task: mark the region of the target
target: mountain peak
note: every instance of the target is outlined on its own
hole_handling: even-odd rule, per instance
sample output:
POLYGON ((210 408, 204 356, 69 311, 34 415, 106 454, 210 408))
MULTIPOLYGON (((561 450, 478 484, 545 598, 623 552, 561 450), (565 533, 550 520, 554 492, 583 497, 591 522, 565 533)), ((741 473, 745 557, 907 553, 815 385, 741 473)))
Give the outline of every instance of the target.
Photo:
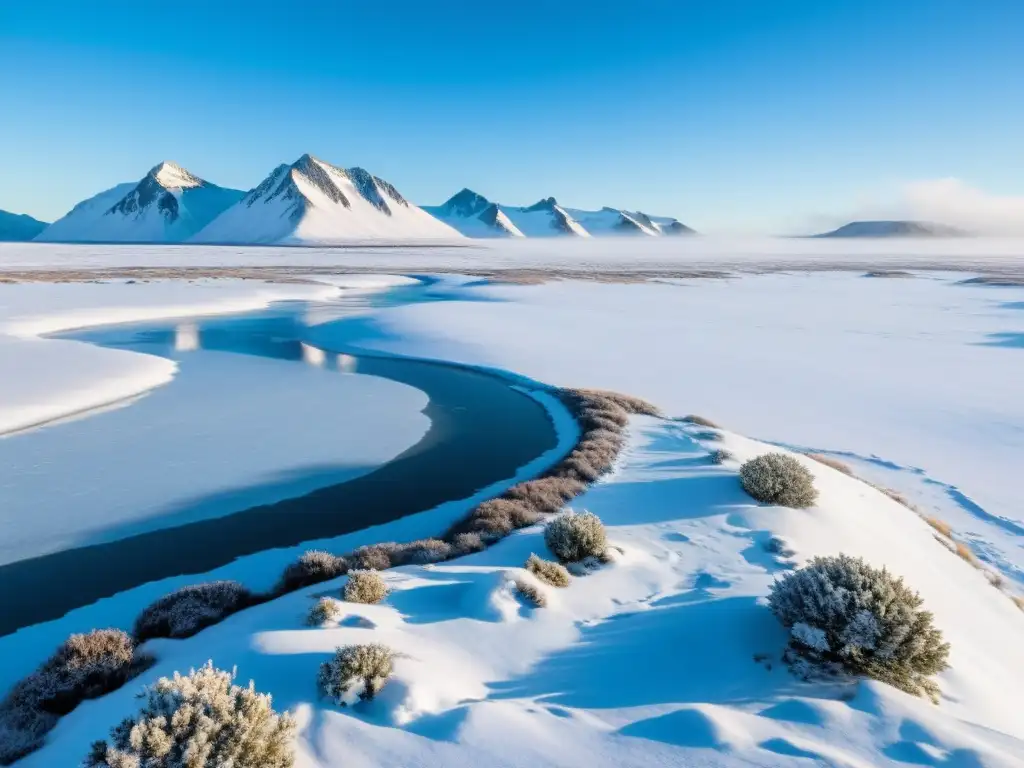
POLYGON ((453 215, 467 217, 478 215, 487 210, 492 204, 487 198, 467 188, 463 188, 440 207, 448 215, 453 215))
POLYGON ((167 189, 176 188, 189 188, 203 186, 205 182, 201 179, 175 163, 168 161, 163 161, 151 169, 147 175, 161 186, 167 189))
POLYGON ((814 236, 818 237, 961 237, 970 234, 951 226, 924 221, 902 220, 872 220, 850 222, 835 230, 814 236))

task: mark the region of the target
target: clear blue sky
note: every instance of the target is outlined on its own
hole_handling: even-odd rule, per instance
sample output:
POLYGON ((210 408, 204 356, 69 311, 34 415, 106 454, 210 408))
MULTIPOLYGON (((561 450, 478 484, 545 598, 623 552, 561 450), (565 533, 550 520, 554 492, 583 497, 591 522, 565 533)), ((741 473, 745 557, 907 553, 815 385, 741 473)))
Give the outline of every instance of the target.
POLYGON ((816 214, 842 211, 863 195, 901 181, 953 176, 996 194, 1024 193, 1024 0, 633 0, 629 2, 511 2, 176 0, 167 3, 0 0, 0 208, 53 219, 83 198, 142 173, 167 158, 218 184, 249 189, 277 165, 308 151, 338 165, 360 165, 391 181, 415 203, 439 203, 465 185, 501 202, 525 205, 550 194, 575 207, 621 206, 675 216, 704 230, 780 231, 816 214))

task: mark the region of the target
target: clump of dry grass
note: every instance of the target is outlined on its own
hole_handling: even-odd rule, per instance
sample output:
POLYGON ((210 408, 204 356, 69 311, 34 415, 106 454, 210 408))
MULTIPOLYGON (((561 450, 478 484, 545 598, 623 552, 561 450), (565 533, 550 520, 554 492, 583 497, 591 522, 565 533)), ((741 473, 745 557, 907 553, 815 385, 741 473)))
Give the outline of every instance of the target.
POLYGON ((701 416, 693 414, 685 415, 681 420, 683 422, 714 429, 721 429, 721 426, 717 423, 711 420, 701 416))
POLYGON ((360 547, 351 554, 348 559, 354 568, 362 570, 385 570, 393 566, 392 556, 397 546, 393 541, 360 547))
POLYGON ((137 642, 157 637, 180 638, 190 637, 205 628, 221 621, 226 617, 255 603, 257 599, 245 586, 233 581, 215 581, 201 584, 186 586, 159 599, 147 607, 136 619, 132 633, 137 642))
POLYGON ((516 579, 514 583, 516 592, 525 600, 535 607, 539 608, 546 607, 547 603, 546 597, 540 589, 535 585, 522 579, 516 579))
POLYGON ((590 399, 613 404, 629 413, 638 415, 661 416, 661 410, 656 406, 641 398, 607 390, 591 389, 578 389, 574 391, 590 399))
POLYGON ((952 539, 952 527, 945 521, 933 516, 925 516, 924 519, 927 524, 947 538, 952 539))
POLYGON ((848 465, 841 461, 832 457, 819 453, 808 452, 803 454, 821 464, 827 466, 848 476, 854 477, 854 473, 848 465))
POLYGON ((981 568, 980 564, 973 552, 967 545, 961 542, 956 542, 955 547, 955 551, 956 555, 976 568, 981 568))
POLYGON ((1002 589, 1005 584, 1005 581, 1002 575, 996 572, 985 570, 985 578, 989 581, 990 585, 998 589, 1002 589))
POLYGON ((358 570, 349 572, 347 581, 343 590, 343 597, 348 602, 367 604, 375 604, 380 602, 389 594, 389 589, 380 574, 373 570, 358 570))
POLYGON ((543 559, 532 553, 525 564, 526 570, 533 574, 541 581, 552 586, 561 588, 569 586, 571 579, 569 572, 559 563, 543 559))
POLYGON ((319 627, 328 622, 336 620, 341 614, 341 607, 336 599, 328 597, 321 597, 314 605, 311 609, 307 617, 307 625, 319 627))
POLYGON ((719 465, 723 464, 724 462, 734 460, 736 457, 732 452, 726 449, 716 449, 710 452, 710 458, 713 463, 719 465))
POLYGON ((914 512, 920 513, 916 506, 911 502, 901 493, 893 489, 880 486, 872 486, 889 498, 914 512))
POLYGON ((1015 596, 1011 596, 1011 599, 1018 608, 1024 611, 1024 596, 1017 595, 1015 596))
POLYGON ((311 550, 306 552, 295 562, 287 566, 275 590, 276 594, 285 594, 310 585, 321 583, 345 574, 349 568, 346 559, 321 550, 311 550))

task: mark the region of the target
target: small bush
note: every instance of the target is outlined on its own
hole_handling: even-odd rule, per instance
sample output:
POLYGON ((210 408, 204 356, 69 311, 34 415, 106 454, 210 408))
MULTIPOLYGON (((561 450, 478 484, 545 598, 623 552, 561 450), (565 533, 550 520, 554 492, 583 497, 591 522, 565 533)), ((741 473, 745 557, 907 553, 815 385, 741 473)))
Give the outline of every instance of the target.
POLYGON ((298 560, 287 567, 275 591, 279 594, 284 594, 308 586, 321 583, 338 577, 345 574, 348 569, 348 564, 345 558, 337 556, 325 551, 311 550, 304 553, 298 560))
POLYGON ((915 505, 910 502, 904 495, 899 492, 889 488, 878 486, 873 486, 879 491, 892 500, 911 510, 916 512, 918 511, 915 505))
POLYGON ((542 591, 535 585, 523 579, 516 579, 514 583, 516 592, 525 600, 535 607, 539 608, 546 607, 547 603, 546 597, 542 591))
POLYGON ((100 741, 94 744, 85 764, 89 768, 203 768, 217 766, 234 766, 238 768, 290 768, 295 762, 291 743, 297 726, 291 715, 275 713, 270 695, 257 693, 251 683, 244 688, 234 684, 234 675, 208 665, 185 676, 175 673, 173 678, 162 678, 144 691, 145 704, 137 717, 127 719, 113 729, 110 742, 100 741))
POLYGON ((931 516, 927 516, 924 518, 928 525, 948 539, 952 539, 952 528, 948 523, 938 518, 931 516))
POLYGON ((807 457, 825 466, 827 466, 845 475, 853 477, 854 473, 850 467, 842 461, 826 455, 818 453, 804 453, 807 457))
POLYGON ((554 513, 560 511, 566 503, 576 497, 586 489, 586 484, 576 479, 562 476, 558 477, 548 476, 516 485, 507 490, 503 495, 503 499, 525 501, 535 510, 540 513, 554 513))
POLYGON ((431 538, 419 540, 402 545, 392 554, 391 558, 394 565, 416 564, 420 565, 440 562, 448 559, 453 556, 453 548, 451 544, 440 539, 431 538))
POLYGON ((395 542, 390 542, 361 547, 354 551, 350 557, 352 567, 362 570, 386 570, 393 566, 392 555, 398 546, 395 542))
POLYGON ((571 580, 568 572, 565 567, 558 563, 542 559, 532 552, 525 564, 526 570, 533 574, 541 581, 555 587, 568 587, 571 580))
POLYGON ((336 620, 341 614, 342 611, 338 601, 329 597, 321 597, 314 605, 311 609, 307 617, 307 625, 318 627, 328 622, 336 620))
POLYGON ((752 497, 761 502, 796 508, 803 508, 811 506, 818 495, 813 483, 813 475, 794 458, 783 453, 768 453, 745 462, 741 467, 740 474, 742 486, 752 497))
POLYGON ((130 637, 120 630, 107 629, 73 635, 37 670, 17 684, 0 705, 0 764, 8 765, 39 747, 45 734, 54 727, 59 716, 70 712, 82 701, 100 696, 120 687, 153 664, 152 658, 137 652, 130 637))
POLYGON ((486 546, 480 534, 471 532, 466 532, 454 535, 453 546, 453 556, 458 557, 476 552, 482 551, 486 546))
POLYGON ((133 635, 138 642, 157 637, 182 638, 192 636, 201 630, 254 603, 254 598, 251 592, 239 583, 232 581, 217 581, 184 587, 154 602, 141 613, 133 626, 133 635))
POLYGON ((720 465, 727 461, 731 461, 735 459, 735 455, 731 451, 724 449, 716 449, 710 453, 711 462, 720 465))
POLYGON ((914 695, 926 694, 935 701, 939 689, 929 677, 947 668, 949 645, 943 642, 941 632, 932 625, 932 613, 920 609, 922 599, 886 570, 873 568, 860 559, 841 554, 835 557, 815 557, 807 566, 787 575, 773 585, 769 601, 772 611, 790 633, 787 660, 796 673, 806 678, 821 674, 843 673, 874 678, 914 695))
POLYGON ((393 670, 394 653, 387 647, 381 644, 340 646, 331 660, 321 665, 318 680, 321 690, 339 705, 344 706, 354 704, 358 700, 371 700, 385 685, 393 670))
POLYGON ((1018 608, 1024 611, 1024 596, 1012 596, 1011 599, 1018 608))
POLYGON ((348 573, 348 580, 343 589, 343 596, 346 601, 355 603, 374 604, 381 602, 389 593, 388 587, 380 574, 373 570, 356 570, 348 573))
POLYGON ((563 562, 571 562, 581 560, 589 556, 598 556, 605 550, 607 543, 604 525, 597 516, 589 512, 578 513, 569 512, 552 519, 545 530, 545 541, 550 550, 563 562))
POLYGON ((719 424, 711 420, 698 415, 691 414, 682 417, 681 421, 692 424, 714 429, 721 429, 719 424))
POLYGON ((991 571, 985 571, 985 578, 989 581, 990 585, 998 589, 1002 589, 1005 585, 1005 580, 1001 574, 991 571))
POLYGON ((583 389, 572 390, 592 403, 607 404, 613 405, 629 413, 638 415, 661 416, 661 410, 649 402, 637 397, 607 390, 583 389))

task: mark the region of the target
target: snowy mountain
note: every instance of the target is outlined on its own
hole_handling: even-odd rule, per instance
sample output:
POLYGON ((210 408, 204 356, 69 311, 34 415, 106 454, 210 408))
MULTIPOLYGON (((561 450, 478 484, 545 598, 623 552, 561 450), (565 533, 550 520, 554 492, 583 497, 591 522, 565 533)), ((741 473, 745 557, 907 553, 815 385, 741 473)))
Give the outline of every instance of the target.
POLYGON ((30 241, 49 225, 24 214, 15 214, 0 210, 0 241, 30 241))
POLYGON ((261 183, 192 238, 193 242, 238 243, 326 243, 370 239, 409 240, 448 240, 462 238, 458 232, 409 202, 389 183, 360 168, 339 168, 306 154, 292 164, 279 166, 261 183))
POLYGON ((928 222, 895 220, 889 221, 859 221, 851 222, 835 230, 817 235, 814 237, 834 237, 839 238, 852 237, 960 237, 965 236, 969 233, 953 227, 928 222))
POLYGON ((661 236, 665 235, 694 234, 693 230, 673 218, 650 216, 646 214, 607 207, 595 212, 563 207, 552 196, 527 207, 515 207, 496 203, 469 189, 463 189, 442 205, 423 207, 432 215, 470 237, 536 237, 566 235, 583 237, 621 235, 661 236))
POLYGON ((243 195, 242 191, 220 187, 205 181, 171 162, 163 162, 153 168, 138 182, 118 185, 78 204, 67 214, 41 232, 35 239, 41 241, 82 242, 181 242, 200 230, 243 195))

